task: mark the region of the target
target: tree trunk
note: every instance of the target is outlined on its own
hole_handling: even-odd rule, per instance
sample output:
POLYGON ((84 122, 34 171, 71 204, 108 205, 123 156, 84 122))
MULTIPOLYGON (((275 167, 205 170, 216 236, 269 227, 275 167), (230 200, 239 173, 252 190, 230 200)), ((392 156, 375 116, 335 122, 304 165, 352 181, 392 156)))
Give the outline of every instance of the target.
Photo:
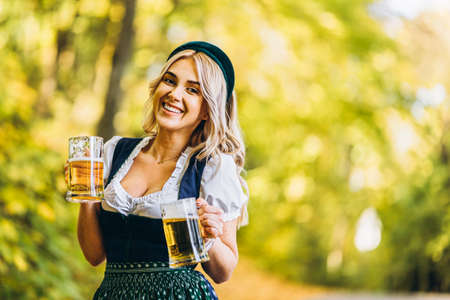
POLYGON ((120 83, 124 73, 125 67, 132 53, 133 49, 134 32, 133 23, 135 15, 136 0, 122 0, 125 7, 125 14, 122 21, 122 26, 112 59, 112 67, 110 75, 109 83, 105 101, 104 111, 97 128, 97 135, 104 137, 106 141, 113 136, 115 132, 113 121, 114 121, 114 117, 118 110, 120 105, 122 95, 122 91, 120 83))

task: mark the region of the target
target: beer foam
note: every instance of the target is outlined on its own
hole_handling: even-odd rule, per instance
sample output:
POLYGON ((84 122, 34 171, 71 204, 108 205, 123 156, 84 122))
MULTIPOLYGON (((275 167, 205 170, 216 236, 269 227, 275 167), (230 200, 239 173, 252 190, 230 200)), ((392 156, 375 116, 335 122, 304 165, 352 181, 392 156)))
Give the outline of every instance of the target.
POLYGON ((71 162, 84 161, 95 162, 99 162, 103 163, 103 158, 98 158, 82 157, 74 157, 76 158, 72 158, 68 160, 69 164, 71 162))
POLYGON ((165 216, 161 219, 166 220, 170 220, 174 219, 179 220, 183 220, 190 219, 195 220, 199 219, 199 216, 195 214, 190 214, 183 212, 172 212, 170 213, 166 213, 171 216, 165 216))

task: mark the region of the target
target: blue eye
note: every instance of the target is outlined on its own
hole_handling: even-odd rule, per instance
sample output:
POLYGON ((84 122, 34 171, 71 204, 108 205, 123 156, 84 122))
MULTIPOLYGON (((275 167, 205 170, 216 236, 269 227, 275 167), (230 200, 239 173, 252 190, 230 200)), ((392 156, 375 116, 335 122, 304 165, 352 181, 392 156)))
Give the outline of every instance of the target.
POLYGON ((187 89, 190 93, 199 94, 199 90, 198 90, 194 88, 189 88, 187 89))
POLYGON ((175 81, 167 77, 162 80, 167 83, 172 85, 175 84, 175 81))

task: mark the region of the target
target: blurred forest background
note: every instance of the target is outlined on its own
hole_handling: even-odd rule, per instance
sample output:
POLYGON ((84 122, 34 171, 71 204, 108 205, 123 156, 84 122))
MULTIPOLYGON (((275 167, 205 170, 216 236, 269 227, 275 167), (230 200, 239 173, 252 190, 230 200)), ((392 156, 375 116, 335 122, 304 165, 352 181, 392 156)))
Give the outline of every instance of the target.
POLYGON ((258 266, 285 280, 315 285, 376 290, 450 292, 450 109, 448 92, 450 88, 450 10, 424 12, 412 18, 397 15, 382 4, 363 0, 322 0, 308 1, 286 0, 94 0, 2 0, 0 4, 0 299, 85 299, 90 298, 102 277, 103 267, 94 269, 84 260, 76 239, 77 205, 66 202, 63 166, 67 156, 67 141, 70 136, 83 134, 141 136, 142 105, 147 98, 149 80, 157 74, 170 51, 181 43, 190 40, 207 40, 220 46, 229 54, 235 66, 241 123, 247 145, 246 177, 250 188, 250 225, 239 230, 240 253, 258 266))

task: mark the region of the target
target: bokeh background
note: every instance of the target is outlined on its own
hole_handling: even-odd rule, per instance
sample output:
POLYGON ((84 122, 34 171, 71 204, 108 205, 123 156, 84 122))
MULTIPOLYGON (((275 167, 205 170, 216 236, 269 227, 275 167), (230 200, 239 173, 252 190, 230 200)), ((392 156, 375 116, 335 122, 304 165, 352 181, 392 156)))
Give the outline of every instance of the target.
POLYGON ((181 43, 190 40, 207 40, 220 46, 229 54, 235 66, 241 124, 247 145, 246 176, 250 189, 250 224, 238 232, 241 262, 232 280, 218 289, 222 299, 303 299, 308 295, 336 289, 396 292, 450 292, 450 108, 448 95, 450 88, 450 1, 354 0, 246 0, 2 0, 0 4, 0 299, 89 299, 100 282, 104 266, 93 268, 84 260, 76 239, 77 205, 66 202, 63 166, 67 156, 67 141, 70 136, 84 134, 99 135, 108 138, 114 135, 141 136, 142 109, 148 93, 148 81, 157 74, 170 51, 181 43))

